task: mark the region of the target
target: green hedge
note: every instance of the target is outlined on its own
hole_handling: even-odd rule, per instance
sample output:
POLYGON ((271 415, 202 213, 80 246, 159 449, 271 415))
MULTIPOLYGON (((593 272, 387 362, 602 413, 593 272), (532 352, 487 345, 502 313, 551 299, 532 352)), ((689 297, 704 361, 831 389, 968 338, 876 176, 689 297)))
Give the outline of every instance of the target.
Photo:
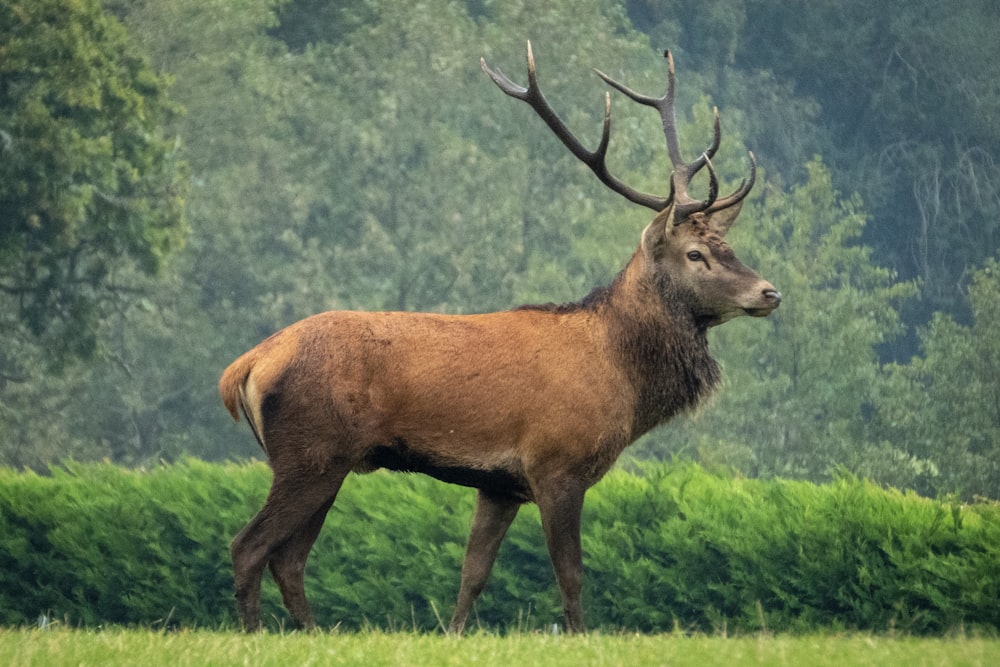
MULTIPOLYGON (((849 478, 826 484, 721 478, 691 464, 614 472, 589 493, 584 518, 587 617, 591 626, 649 632, 680 629, 713 632, 812 631, 819 629, 897 630, 921 634, 973 628, 993 633, 1000 629, 1000 506, 987 503, 968 505, 924 499, 849 478)), ((45 476, 0 469, 0 625, 33 624, 43 616, 74 625, 128 624, 236 627, 227 543, 262 504, 271 475, 263 463, 216 465, 192 460, 147 471, 128 470, 107 464, 68 465, 45 476)), ((319 622, 327 626, 435 629, 451 612, 475 492, 414 475, 376 473, 349 478, 311 556, 307 586, 319 622)), ((509 532, 489 587, 477 606, 477 622, 491 628, 538 628, 560 621, 560 605, 534 506, 527 506, 509 532)), ((265 584, 264 619, 274 627, 287 623, 275 585, 265 584)))

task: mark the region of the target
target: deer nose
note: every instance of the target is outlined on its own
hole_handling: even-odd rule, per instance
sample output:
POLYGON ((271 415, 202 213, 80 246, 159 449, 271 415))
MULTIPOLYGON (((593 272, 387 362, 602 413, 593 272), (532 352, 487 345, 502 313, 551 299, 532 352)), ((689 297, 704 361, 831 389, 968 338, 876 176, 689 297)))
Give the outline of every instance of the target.
POLYGON ((782 297, 781 293, 775 289, 771 288, 763 290, 763 295, 765 299, 773 304, 773 307, 777 307, 781 303, 782 297))

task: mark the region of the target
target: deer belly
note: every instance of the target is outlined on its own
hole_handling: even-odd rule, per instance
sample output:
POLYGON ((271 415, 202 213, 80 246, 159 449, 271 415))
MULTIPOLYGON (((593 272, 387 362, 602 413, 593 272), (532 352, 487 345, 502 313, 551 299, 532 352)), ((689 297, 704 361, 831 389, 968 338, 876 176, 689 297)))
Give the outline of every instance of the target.
POLYGON ((505 496, 525 501, 531 501, 530 491, 524 477, 508 469, 495 467, 477 467, 432 456, 413 450, 402 439, 398 438, 388 445, 380 445, 373 448, 366 458, 366 468, 371 469, 383 468, 394 471, 423 473, 444 482, 483 490, 498 495, 505 496))

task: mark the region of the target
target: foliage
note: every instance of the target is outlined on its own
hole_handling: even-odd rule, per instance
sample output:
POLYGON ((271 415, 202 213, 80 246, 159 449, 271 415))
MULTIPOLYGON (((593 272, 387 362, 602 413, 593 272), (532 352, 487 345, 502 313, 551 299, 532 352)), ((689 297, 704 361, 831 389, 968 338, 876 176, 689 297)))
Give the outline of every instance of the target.
POLYGON ((1000 141, 997 119, 1000 114, 1000 88, 981 63, 996 62, 1000 54, 1000 44, 988 35, 1000 16, 997 4, 982 0, 970 0, 947 6, 929 1, 897 0, 875 4, 857 0, 819 4, 805 1, 766 0, 747 3, 746 32, 736 52, 746 67, 768 69, 780 79, 793 81, 796 95, 812 97, 821 105, 829 133, 821 151, 836 171, 838 188, 861 193, 879 225, 868 228, 866 240, 877 247, 885 262, 903 276, 921 278, 924 299, 917 305, 926 319, 934 309, 964 316, 966 302, 962 291, 967 273, 984 262, 1000 242, 1000 194, 995 157, 1000 141), (844 30, 831 30, 830 25, 844 26, 844 30))
POLYGON ((969 291, 973 322, 966 327, 945 314, 938 314, 921 334, 922 356, 915 357, 907 364, 893 364, 888 369, 890 379, 879 405, 878 421, 884 432, 884 438, 901 444, 909 455, 937 462, 920 480, 919 489, 926 493, 958 493, 968 497, 978 494, 1000 497, 1000 383, 1000 346, 996 333, 1000 327, 1000 262, 994 259, 973 276, 969 291))
POLYGON ((99 464, 54 470, 46 477, 4 470, 1 490, 4 540, 0 556, 8 578, 0 596, 8 623, 33 623, 39 615, 72 616, 74 623, 89 625, 162 622, 175 608, 190 623, 210 619, 230 605, 231 589, 226 557, 228 536, 254 499, 262 502, 264 490, 248 475, 228 475, 224 468, 193 464, 180 468, 142 473, 99 464))
MULTIPOLYGON (((814 631, 823 629, 934 634, 960 627, 997 631, 1000 570, 994 555, 1000 544, 1000 514, 995 504, 961 505, 883 489, 848 476, 823 486, 800 482, 718 478, 691 464, 645 469, 643 476, 617 471, 591 491, 585 512, 586 594, 590 623, 596 627, 663 633, 677 627, 703 632, 814 631)), ((270 473, 264 465, 215 465, 193 461, 132 472, 108 464, 75 465, 47 476, 0 471, 0 623, 33 624, 40 615, 72 625, 132 624, 215 628, 235 625, 227 542, 262 504, 270 473)), ((419 476, 378 473, 351 479, 342 492, 311 557, 306 584, 318 619, 324 626, 436 629, 454 602, 473 493, 419 476)), ((515 629, 548 628, 562 617, 536 511, 526 508, 510 530, 488 590, 477 604, 477 620, 484 627, 515 629)), ((288 622, 273 584, 265 585, 264 618, 288 622)))
MULTIPOLYGON (((33 382, 12 418, 7 463, 42 467, 63 452, 81 458, 140 463, 191 453, 215 459, 255 453, 243 429, 228 429, 214 390, 219 369, 245 348, 293 320, 327 308, 489 310, 528 301, 577 299, 623 264, 646 217, 640 210, 609 226, 592 223, 626 207, 609 193, 594 201, 588 195, 603 190, 558 144, 530 112, 495 89, 476 66, 483 45, 504 44, 485 54, 516 76, 523 75, 524 42, 500 35, 507 31, 525 34, 530 21, 545 85, 583 136, 598 137, 601 84, 583 65, 586 45, 602 42, 608 71, 630 73, 630 82, 656 91, 664 86, 662 64, 639 43, 597 29, 599 16, 578 28, 587 38, 560 29, 558 8, 528 13, 517 3, 490 10, 501 25, 477 25, 464 15, 461 3, 438 2, 434 11, 406 5, 380 9, 377 20, 340 33, 336 43, 319 43, 293 56, 282 42, 267 35, 276 25, 275 3, 249 3, 238 11, 230 1, 156 3, 133 0, 116 4, 125 23, 144 42, 154 62, 175 74, 174 95, 188 110, 176 123, 194 182, 186 210, 192 229, 186 249, 156 281, 156 295, 105 322, 108 357, 85 374, 33 382), (43 438, 32 434, 46 412, 31 409, 59 400, 63 417, 43 438), (574 251, 579 234, 605 228, 596 256, 582 257, 574 251), (614 257, 606 253, 608 240, 622 250, 614 257)), ((615 156, 635 171, 648 165, 651 145, 661 143, 653 114, 645 110, 641 126, 626 103, 615 107, 622 132, 616 134, 615 156)))
POLYGON ((184 233, 184 170, 175 141, 164 137, 163 125, 175 116, 176 108, 166 97, 167 78, 154 72, 123 26, 92 0, 76 2, 2 0, 0 4, 0 332, 5 344, 0 352, 0 452, 7 463, 20 465, 72 456, 92 457, 95 449, 69 436, 75 416, 89 424, 93 404, 110 403, 107 395, 93 396, 86 367, 68 362, 105 351, 110 322, 154 290, 153 277, 162 269, 166 255, 180 246, 184 233), (66 415, 70 423, 62 423, 51 415, 66 415), (77 405, 81 396, 90 399, 90 405, 77 405))
POLYGON ((176 109, 165 99, 166 79, 154 73, 121 24, 104 11, 98 0, 75 2, 2 0, 0 8, 0 184, 0 333, 11 345, 0 354, 0 383, 40 373, 24 361, 27 355, 40 356, 31 346, 43 347, 46 365, 58 367, 67 357, 92 355, 96 345, 95 324, 107 313, 106 302, 130 291, 123 277, 132 263, 147 274, 156 272, 168 252, 179 244, 183 228, 182 172, 173 140, 163 138, 162 123, 176 109))
POLYGON ((967 620, 994 625, 1000 620, 985 600, 996 593, 996 583, 989 583, 998 571, 987 543, 997 538, 999 526, 996 505, 967 506, 931 501, 845 476, 821 487, 803 482, 728 479, 709 475, 695 466, 650 469, 645 476, 616 475, 594 495, 589 510, 596 515, 586 534, 585 547, 598 605, 597 615, 612 625, 649 630, 677 624, 683 628, 720 631, 809 631, 817 628, 887 630, 895 628, 914 633, 940 632, 967 620), (982 600, 983 607, 971 612, 972 599, 982 600))
MULTIPOLYGON (((133 272, 122 276, 122 283, 146 297, 121 307, 94 327, 103 342, 102 356, 86 369, 74 369, 60 377, 40 377, 5 390, 7 425, 2 443, 7 463, 44 469, 46 462, 71 457, 87 460, 106 458, 139 465, 190 450, 218 458, 255 453, 252 443, 226 437, 218 418, 214 387, 218 368, 234 348, 228 333, 250 329, 249 339, 274 329, 270 319, 261 324, 242 310, 225 309, 225 303, 253 301, 260 287, 246 270, 272 241, 257 235, 258 244, 247 244, 243 226, 257 224, 269 230, 269 220, 283 218, 280 198, 268 199, 259 184, 271 181, 268 166, 294 174, 287 164, 276 163, 288 148, 264 140, 271 106, 258 100, 259 80, 284 81, 291 77, 275 58, 275 46, 261 34, 275 22, 270 3, 145 3, 137 1, 114 3, 131 33, 146 46, 156 67, 168 67, 176 79, 172 97, 183 104, 187 113, 170 117, 171 129, 185 138, 180 150, 190 167, 191 187, 184 211, 192 229, 186 247, 152 280, 133 272), (248 143, 247 133, 258 136, 248 143)), ((265 99, 282 98, 280 88, 265 99)), ((274 280, 274 288, 293 291, 274 280)))

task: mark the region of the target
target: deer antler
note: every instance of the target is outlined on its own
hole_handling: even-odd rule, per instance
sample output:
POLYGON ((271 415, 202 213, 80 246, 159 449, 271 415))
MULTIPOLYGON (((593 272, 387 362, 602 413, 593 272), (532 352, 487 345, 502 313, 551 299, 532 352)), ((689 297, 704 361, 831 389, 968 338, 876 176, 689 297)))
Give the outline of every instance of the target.
POLYGON ((750 191, 756 178, 756 165, 753 153, 749 153, 751 164, 750 177, 742 182, 734 193, 722 199, 717 199, 718 181, 711 159, 719 147, 721 139, 719 115, 715 109, 713 141, 707 150, 692 162, 686 162, 681 158, 676 129, 674 106, 675 79, 673 57, 669 50, 663 54, 668 62, 668 87, 665 96, 655 98, 637 93, 597 69, 596 74, 614 88, 636 102, 656 109, 660 114, 669 155, 673 166, 670 195, 665 198, 636 191, 609 173, 605 163, 610 131, 610 95, 605 95, 605 113, 602 138, 596 151, 588 151, 569 130, 547 102, 538 86, 531 45, 528 41, 527 54, 529 83, 527 88, 517 85, 498 70, 493 70, 481 59, 481 67, 505 93, 529 104, 570 151, 590 168, 604 184, 633 202, 660 212, 675 201, 674 221, 678 224, 691 214, 697 212, 713 212, 738 204, 750 191), (692 178, 707 165, 710 179, 708 199, 699 201, 688 196, 688 187, 692 178))
POLYGON ((500 71, 492 69, 486 64, 485 59, 481 58, 481 67, 504 93, 512 97, 527 102, 546 123, 572 154, 589 167, 602 183, 631 201, 657 211, 663 210, 671 201, 670 197, 665 198, 637 191, 610 174, 605 163, 610 133, 610 94, 605 94, 605 111, 602 136, 599 146, 595 151, 589 151, 572 133, 547 102, 538 85, 530 40, 527 45, 528 88, 515 83, 500 71))

